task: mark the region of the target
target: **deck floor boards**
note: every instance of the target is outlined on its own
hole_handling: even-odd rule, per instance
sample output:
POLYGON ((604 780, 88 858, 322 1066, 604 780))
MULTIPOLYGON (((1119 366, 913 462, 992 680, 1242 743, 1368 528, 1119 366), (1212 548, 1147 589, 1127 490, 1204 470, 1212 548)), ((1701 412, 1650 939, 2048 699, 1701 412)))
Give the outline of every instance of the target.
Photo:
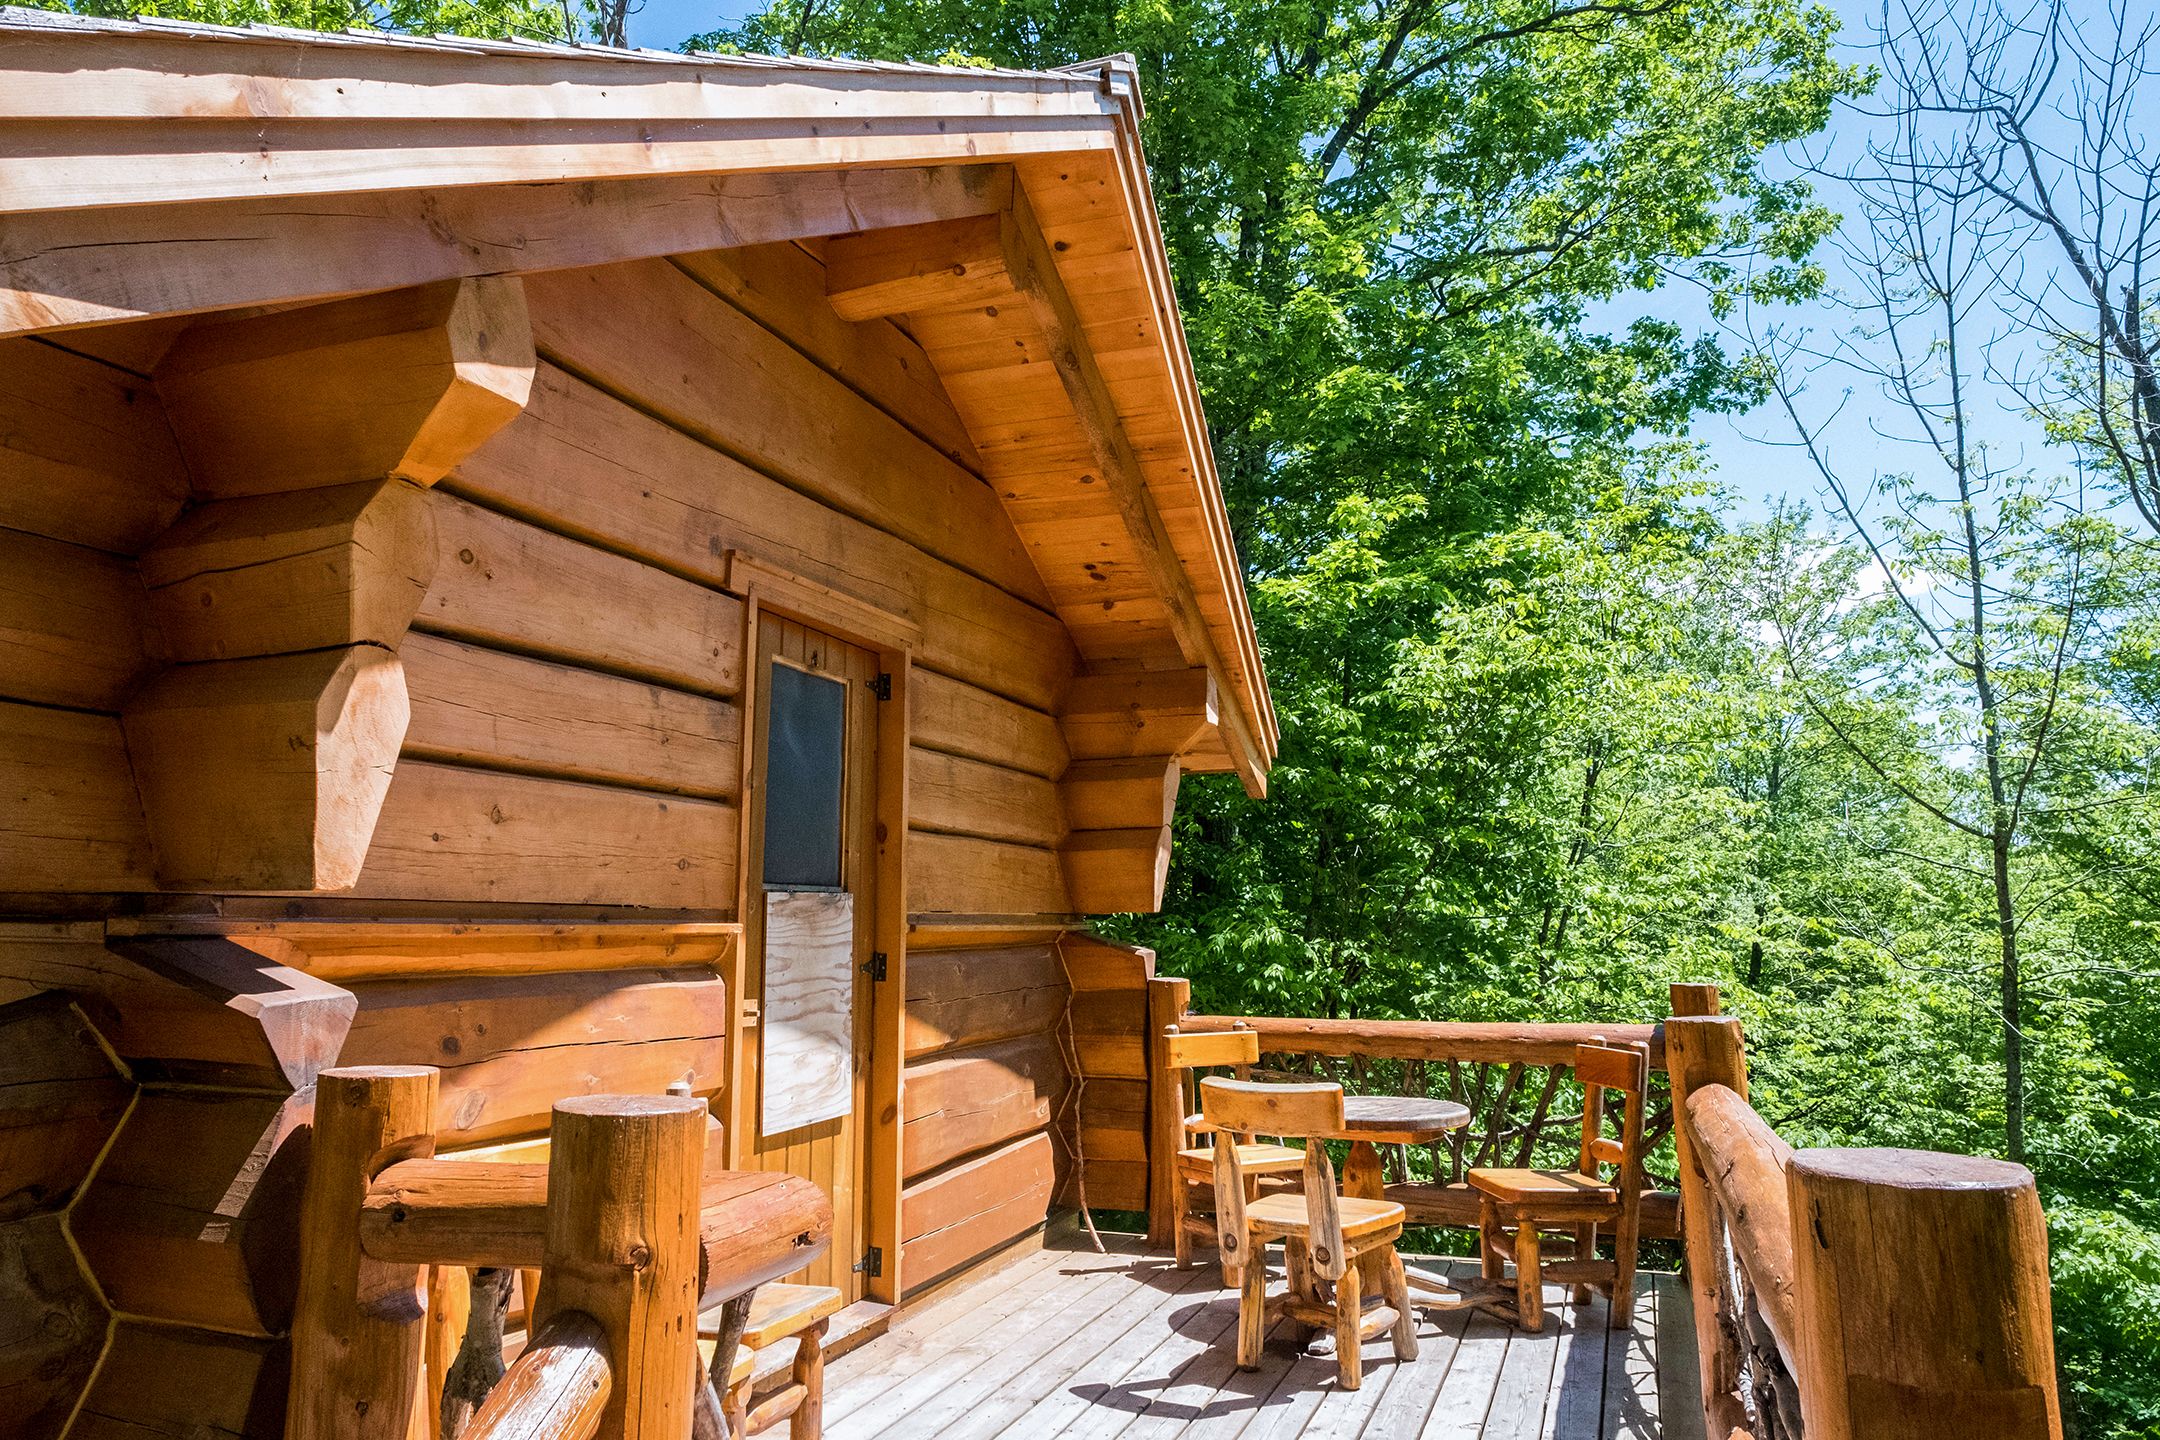
MULTIPOLYGON (((1523 1334, 1483 1313, 1428 1313, 1420 1322, 1418 1359, 1397 1363, 1386 1335, 1367 1344, 1362 1388, 1340 1391, 1333 1359, 1295 1352, 1278 1326, 1256 1372, 1234 1366, 1235 1298, 1211 1263, 1182 1271, 1130 1241, 1115 1241, 1111 1253, 1052 1248, 1014 1262, 897 1316, 887 1332, 831 1362, 827 1374, 825 1434, 835 1440, 1343 1440, 1662 1440, 1660 1395, 1693 1393, 1695 1356, 1686 1290, 1672 1276, 1643 1275, 1631 1327, 1610 1331, 1602 1297, 1578 1308, 1550 1287, 1545 1332, 1523 1334)), ((1694 1407, 1676 1402, 1669 1440, 1700 1440, 1701 1426, 1684 1423, 1694 1407)), ((1415 1262, 1446 1273, 1457 1262, 1415 1262)))

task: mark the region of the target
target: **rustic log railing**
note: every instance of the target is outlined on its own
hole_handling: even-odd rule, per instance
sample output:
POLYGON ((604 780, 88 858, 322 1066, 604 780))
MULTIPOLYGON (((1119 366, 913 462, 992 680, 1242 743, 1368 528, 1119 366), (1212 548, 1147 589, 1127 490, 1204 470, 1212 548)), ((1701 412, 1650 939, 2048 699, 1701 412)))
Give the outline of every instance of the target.
POLYGON ((1713 1440, 1913 1440, 1925 1436, 1986 1436, 1993 1440, 2061 1440, 2044 1221, 2031 1173, 2005 1161, 1898 1149, 1792 1149, 1750 1105, 1741 1022, 1722 1015, 1715 985, 1673 985, 1670 1018, 1660 1025, 1462 1024, 1187 1015, 1185 980, 1150 979, 1150 1235, 1159 1246, 1170 1242, 1176 1198, 1174 1156, 1183 1109, 1178 1077, 1166 1064, 1165 1034, 1247 1027, 1259 1033, 1264 1066, 1337 1080, 1353 1093, 1409 1093, 1456 1100, 1472 1108, 1473 1123, 1424 1159, 1398 1154, 1388 1192, 1426 1224, 1473 1225, 1476 1207, 1460 1183, 1469 1167, 1571 1161, 1580 1118, 1566 1074, 1581 1041, 1646 1042, 1670 1095, 1650 1116, 1650 1135, 1675 1139, 1678 1193, 1646 1192, 1644 1233, 1680 1237, 1698 1341, 1703 1419, 1713 1440))
POLYGON ((315 1133, 303 1213, 301 1288, 294 1324, 287 1440, 405 1440, 421 1381, 428 1267, 466 1267, 474 1272, 472 1316, 446 1386, 445 1417, 469 1415, 462 1440, 679 1440, 725 1430, 697 1348, 698 1314, 808 1263, 829 1243, 833 1210, 818 1186, 785 1174, 703 1171, 708 1110, 703 1101, 681 1096, 577 1097, 554 1106, 547 1163, 501 1164, 433 1157, 437 1072, 420 1066, 327 1070, 318 1079, 315 1133), (503 1304, 512 1269, 539 1276, 528 1305, 528 1343, 506 1371, 500 1366, 503 1304))

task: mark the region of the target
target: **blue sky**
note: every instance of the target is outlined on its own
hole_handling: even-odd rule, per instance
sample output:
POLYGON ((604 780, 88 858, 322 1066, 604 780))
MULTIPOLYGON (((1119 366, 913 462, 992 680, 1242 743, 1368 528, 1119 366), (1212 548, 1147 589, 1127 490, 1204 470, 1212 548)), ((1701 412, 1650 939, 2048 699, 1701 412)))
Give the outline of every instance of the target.
MULTIPOLYGON (((1697 424, 1692 437, 1702 443, 1720 482, 1736 496, 1742 518, 1761 517, 1782 494, 1816 502, 1820 481, 1781 410, 1766 407, 1742 416, 1709 416, 1697 424)), ((1913 467, 1910 450, 1884 435, 1896 422, 1878 396, 1860 387, 1840 409, 1836 402, 1847 381, 1826 373, 1815 380, 1807 399, 1822 415, 1837 411, 1824 433, 1839 470, 1863 482, 1877 470, 1913 467)), ((732 23, 756 7, 745 0, 647 0, 628 22, 632 44, 672 50, 689 36, 732 23)), ((1699 295, 1687 287, 1669 286, 1657 292, 1625 294, 1595 308, 1590 319, 1597 326, 1619 331, 1640 315, 1672 320, 1691 333, 1716 327, 1699 295)), ((1872 28, 1881 13, 1879 0, 1833 0, 1844 22, 1846 59, 1866 64, 1872 28)), ((1817 304, 1784 309, 1769 318, 1786 330, 1805 328, 1827 337, 1850 323, 1833 305, 1817 304)), ((1861 109, 1844 109, 1833 119, 1829 140, 1832 155, 1858 155, 1871 120, 1861 109)), ((2067 0, 2071 12, 2099 18, 2106 0, 2067 0)), ((1832 286, 1850 290, 1850 277, 1839 273, 1832 260, 1832 286)), ((2016 443, 2019 422, 2003 417, 2007 443, 2016 443)), ((1795 161, 1773 156, 1772 170, 1791 174, 1795 161)), ((2046 458, 2027 450, 2026 459, 2038 462, 2046 458)))

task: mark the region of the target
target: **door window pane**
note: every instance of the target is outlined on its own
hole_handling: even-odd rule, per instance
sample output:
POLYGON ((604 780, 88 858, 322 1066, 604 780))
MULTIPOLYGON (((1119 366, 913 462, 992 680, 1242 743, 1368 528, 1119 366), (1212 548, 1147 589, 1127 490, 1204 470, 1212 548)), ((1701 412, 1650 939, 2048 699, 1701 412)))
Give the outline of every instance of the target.
POLYGON ((846 688, 844 682, 775 663, 770 671, 768 744, 765 771, 764 884, 781 890, 842 885, 841 847, 846 688))

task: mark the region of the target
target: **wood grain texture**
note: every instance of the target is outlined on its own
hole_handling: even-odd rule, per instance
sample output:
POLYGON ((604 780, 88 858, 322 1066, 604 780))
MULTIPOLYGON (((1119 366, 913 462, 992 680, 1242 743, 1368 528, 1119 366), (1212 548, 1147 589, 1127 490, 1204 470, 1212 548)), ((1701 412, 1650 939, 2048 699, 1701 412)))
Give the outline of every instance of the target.
POLYGON ((69 1434, 94 1440, 195 1440, 206 1435, 223 1440, 285 1440, 285 1412, 291 1368, 283 1342, 135 1321, 121 1321, 114 1328, 102 1362, 69 1434))
POLYGON ((346 1067, 327 1071, 318 1079, 308 1173, 299 1219, 301 1278, 292 1320, 293 1385, 286 1408, 288 1440, 404 1440, 419 1387, 425 1326, 425 1273, 420 1267, 380 1262, 362 1254, 358 1238, 359 1208, 376 1173, 399 1160, 432 1154, 435 1074, 424 1067, 346 1067))
POLYGON ((90 548, 0 528, 0 695, 16 700, 106 711, 117 710, 123 697, 153 664, 145 646, 146 596, 129 563, 90 548))
POLYGON ((291 1319, 300 1264, 296 1244, 305 1163, 291 1137, 309 1119, 308 1101, 269 1095, 186 1091, 146 1091, 69 1215, 71 1231, 99 1285, 117 1309, 130 1314, 244 1334, 281 1334, 291 1319))
POLYGON ((1034 1134, 916 1181, 902 1193, 902 1235, 909 1285, 921 1286, 1007 1242, 1043 1221, 1055 1186, 1055 1151, 1048 1134, 1034 1134))
POLYGON ((969 470, 979 473, 980 459, 931 362, 911 336, 894 324, 854 324, 837 317, 825 300, 825 264, 799 244, 779 243, 675 255, 674 263, 708 289, 771 330, 787 336, 825 370, 969 470))
POLYGON ((765 895, 764 978, 761 1012, 761 1067, 760 1133, 769 1138, 848 1114, 853 1109, 855 1085, 855 907, 852 893, 768 891, 765 895))
POLYGON ((1012 702, 970 683, 918 666, 910 697, 909 722, 910 743, 919 748, 985 760, 1053 780, 1063 774, 1070 756, 1056 717, 1012 702))
POLYGON ((441 1070, 434 1126, 443 1146, 544 1132, 552 1106, 566 1096, 612 1093, 658 1093, 686 1077, 696 1093, 711 1093, 725 1081, 726 985, 715 972, 696 968, 356 983, 359 1008, 339 1059, 342 1065, 431 1065, 441 1070))
POLYGON ((721 802, 405 760, 393 779, 354 895, 370 898, 560 904, 638 905, 728 913, 733 910, 738 826, 734 806, 721 802))
POLYGON ((605 1334, 594 1320, 579 1311, 562 1312, 537 1331, 474 1417, 467 1440, 591 1440, 598 1432, 612 1392, 611 1359, 605 1334))
POLYGON ((948 1053, 908 1066, 904 1084, 904 1166, 909 1180, 958 1158, 1045 1128, 1066 1085, 1065 1066, 1055 1036, 1040 1033, 948 1053))
POLYGON ((431 510, 421 489, 412 482, 375 480, 208 504, 193 510, 144 554, 140 567, 165 653, 176 661, 201 661, 292 652, 364 642, 397 648, 431 581, 437 561, 431 510))
POLYGON ((123 317, 300 301, 518 270, 570 267, 677 254, 718 245, 754 245, 1004 208, 1012 187, 1009 167, 961 164, 767 175, 646 175, 600 181, 477 186, 458 190, 396 191, 159 207, 150 211, 57 211, 10 220, 14 246, 1 272, 12 289, 0 290, 0 330, 76 326, 123 317))
POLYGON ((512 768, 557 778, 592 781, 718 799, 732 799, 741 775, 741 710, 729 701, 428 635, 414 635, 400 648, 413 712, 402 753, 428 761, 512 768))
POLYGON ((0 1322, 0 1436, 8 1440, 43 1440, 61 1433, 101 1354, 108 1315, 93 1287, 81 1271, 58 1214, 45 1214, 0 1222, 0 1322))
POLYGON ((2032 1175, 2022 1166, 1992 1159, 1913 1151, 1820 1149, 1795 1152, 1787 1172, 1798 1242, 1795 1246, 1801 1398, 1809 1435, 1821 1440, 1910 1440, 1947 1434, 1984 1434, 2012 1440, 2060 1440, 2064 1428, 2057 1388, 2045 1221, 2032 1175))
POLYGON ((0 1006, 0 1223, 58 1208, 71 1199, 128 1107, 136 1088, 110 1058, 82 1013, 65 994, 52 993, 0 1006))
POLYGON ((419 614, 422 627, 459 639, 517 650, 717 696, 733 696, 741 686, 742 605, 732 596, 449 496, 431 495, 438 554, 434 579, 419 614))
POLYGON ((0 702, 0 889, 25 892, 142 890, 152 888, 150 843, 119 720, 111 716, 0 702))
POLYGON ((611 1440, 688 1434, 691 1427, 702 1260, 698 1226, 706 1105, 689 1097, 586 1096, 558 1103, 553 1114, 545 1258, 531 1323, 541 1335, 564 1314, 583 1312, 602 1332, 614 1381, 602 1407, 599 1435, 611 1440))
POLYGON ((1070 912, 1070 901, 1056 853, 1043 848, 914 830, 910 840, 908 905, 911 916, 942 912, 972 915, 1058 915, 1070 912))
MULTIPOLYGON (((695 430, 677 428, 555 365, 543 361, 528 411, 460 469, 456 489, 493 507, 602 544, 711 586, 727 584, 729 552, 741 552, 889 611, 920 628, 919 659, 1039 707, 1052 704, 1073 670, 1072 646, 1056 616, 888 531, 894 524, 873 505, 858 513, 771 476, 758 454, 738 458, 695 430)), ((837 403, 868 411, 869 404, 851 393, 837 403)), ((636 365, 641 357, 625 354, 616 363, 636 365)), ((612 387, 619 383, 611 372, 597 378, 612 387)))
POLYGON ((172 888, 333 892, 351 887, 360 874, 410 715, 403 671, 394 653, 372 644, 172 667, 131 698, 122 723, 151 834, 160 882, 172 888))
POLYGON ((919 748, 909 749, 910 822, 916 829, 1051 848, 1067 836, 1064 809, 1058 786, 1025 771, 919 748))
POLYGON ((533 355, 522 284, 514 275, 442 282, 292 309, 205 319, 185 332, 157 365, 156 382, 197 492, 214 497, 256 495, 396 476, 431 485, 519 411, 530 389, 533 355))
POLYGON ((125 555, 136 553, 177 517, 188 495, 187 474, 153 386, 140 376, 36 340, 19 338, 0 341, 0 526, 125 555))
POLYGON ((993 493, 973 476, 883 413, 862 403, 814 362, 668 265, 644 263, 534 276, 528 282, 537 341, 547 358, 596 378, 670 423, 783 477, 798 487, 1024 599, 1042 604, 1048 597, 993 493))
POLYGON ((909 958, 905 1052, 910 1061, 946 1050, 1007 1038, 1048 1032, 1060 1019, 1065 1005, 1065 981, 1055 953, 1050 946, 1038 945, 977 950, 911 951, 909 958))

